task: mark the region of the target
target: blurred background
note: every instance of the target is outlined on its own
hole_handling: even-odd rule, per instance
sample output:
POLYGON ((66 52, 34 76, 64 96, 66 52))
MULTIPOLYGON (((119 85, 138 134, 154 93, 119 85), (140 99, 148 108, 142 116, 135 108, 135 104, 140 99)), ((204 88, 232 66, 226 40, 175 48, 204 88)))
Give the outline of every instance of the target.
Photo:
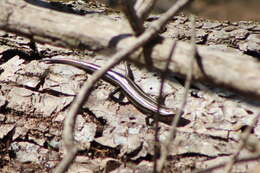
MULTIPOLYGON (((229 20, 234 21, 249 20, 260 21, 260 0, 193 0, 193 3, 188 7, 186 11, 191 11, 197 15, 200 16, 211 19, 222 20, 229 20)), ((156 12, 162 12, 169 8, 176 0, 158 0, 157 3, 157 7, 156 12)))
POLYGON ((234 21, 249 20, 260 21, 260 0, 194 0, 194 2, 192 5, 192 9, 194 13, 200 16, 207 18, 221 20, 229 20, 234 21))
MULTIPOLYGON (((193 2, 189 8, 192 12, 199 16, 204 17, 209 19, 222 20, 238 21, 247 20, 260 21, 260 0, 193 0, 193 2)), ((28 1, 38 1, 61 2, 71 2, 69 3, 78 2, 92 3, 95 2, 95 1, 101 3, 109 4, 117 2, 119 0, 25 0, 28 1)), ((158 0, 157 5, 157 9, 154 11, 161 12, 162 12, 169 8, 176 0, 158 0)))

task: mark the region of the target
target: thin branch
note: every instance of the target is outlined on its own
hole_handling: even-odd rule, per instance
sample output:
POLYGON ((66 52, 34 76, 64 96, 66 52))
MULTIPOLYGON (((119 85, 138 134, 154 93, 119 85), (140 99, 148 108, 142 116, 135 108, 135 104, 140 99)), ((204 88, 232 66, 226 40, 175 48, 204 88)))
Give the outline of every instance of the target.
POLYGON ((135 10, 134 7, 135 1, 131 0, 121 0, 122 4, 121 6, 122 10, 127 18, 129 22, 129 23, 133 30, 135 34, 135 36, 138 36, 144 32, 143 22, 141 21, 137 15, 135 10))
MULTIPOLYGON (((131 26, 135 34, 135 36, 138 36, 143 33, 145 29, 144 28, 143 24, 144 24, 143 20, 142 20, 138 17, 135 8, 134 10, 135 1, 131 0, 120 0, 121 4, 122 7, 121 7, 131 26)), ((144 45, 143 48, 143 53, 145 60, 147 68, 153 64, 152 61, 150 54, 151 50, 150 46, 148 45, 144 45)))
POLYGON ((167 23, 167 21, 170 19, 182 8, 190 1, 188 0, 179 0, 176 4, 169 9, 156 23, 139 37, 137 38, 135 42, 128 47, 120 51, 110 58, 110 59, 106 65, 102 67, 99 71, 96 71, 93 75, 83 86, 72 105, 69 113, 65 120, 63 134, 64 146, 67 153, 62 160, 55 170, 55 173, 62 173, 66 171, 69 167, 75 157, 77 152, 73 152, 76 150, 74 145, 74 134, 75 120, 79 110, 87 100, 89 96, 92 87, 105 72, 114 66, 132 53, 140 47, 142 46, 161 30, 160 29, 167 23))
MULTIPOLYGON (((204 173, 211 172, 218 169, 222 168, 226 166, 226 163, 220 163, 222 164, 215 165, 202 170, 198 170, 191 172, 194 173, 204 173)), ((260 159, 260 153, 259 153, 255 154, 255 155, 242 158, 239 159, 235 161, 236 165, 238 163, 250 162, 251 161, 256 161, 260 159)))
POLYGON ((192 77, 193 66, 196 54, 196 47, 195 40, 196 36, 195 31, 195 18, 192 14, 190 18, 191 19, 192 27, 192 39, 193 48, 191 52, 190 66, 185 83, 185 91, 183 96, 181 105, 176 116, 175 116, 173 121, 171 127, 167 140, 163 143, 161 151, 161 157, 158 162, 157 172, 161 172, 166 161, 166 159, 170 150, 170 145, 175 138, 176 137, 177 129, 177 125, 181 117, 183 111, 185 107, 188 95, 192 77))
POLYGON ((230 159, 230 161, 226 164, 225 171, 227 173, 231 173, 233 166, 234 165, 236 161, 239 156, 240 152, 246 145, 252 130, 260 117, 260 113, 258 113, 258 114, 253 120, 250 125, 251 126, 248 126, 244 133, 241 137, 241 140, 239 145, 236 151, 230 159))
POLYGON ((173 44, 168 56, 167 61, 165 65, 164 71, 161 74, 161 78, 159 94, 158 102, 157 107, 157 114, 154 119, 155 119, 155 131, 154 148, 154 167, 153 172, 156 173, 157 171, 157 156, 156 152, 158 148, 159 144, 158 132, 159 130, 159 117, 158 119, 161 103, 161 102, 163 99, 162 97, 163 93, 164 85, 167 74, 169 70, 169 66, 173 56, 174 51, 176 46, 176 42, 173 42, 173 44))
MULTIPOLYGON (((128 20, 129 23, 131 27, 134 32, 134 35, 137 36, 141 35, 145 30, 143 26, 143 22, 141 21, 140 20, 136 13, 136 9, 135 11, 134 6, 136 1, 134 0, 119 0, 121 3, 121 8, 124 14, 128 20)), ((126 74, 133 78, 133 75, 131 70, 130 69, 130 64, 127 60, 125 63, 126 70, 126 74)))
POLYGON ((154 7, 157 2, 157 0, 139 0, 143 2, 141 2, 135 5, 137 6, 135 8, 137 12, 137 15, 141 21, 144 21, 149 15, 151 11, 152 11, 154 7))

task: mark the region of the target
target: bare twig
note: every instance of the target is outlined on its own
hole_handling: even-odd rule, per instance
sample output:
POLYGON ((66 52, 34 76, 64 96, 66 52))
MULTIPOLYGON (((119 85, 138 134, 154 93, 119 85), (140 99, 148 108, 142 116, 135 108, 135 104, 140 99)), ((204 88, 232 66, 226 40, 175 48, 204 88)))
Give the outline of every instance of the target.
POLYGON ((104 73, 111 68, 128 56, 140 47, 142 46, 161 30, 160 29, 167 23, 167 21, 189 2, 189 0, 179 0, 176 4, 169 9, 156 23, 139 37, 136 40, 132 45, 115 54, 115 55, 110 58, 110 61, 98 71, 96 71, 90 79, 83 86, 72 105, 69 114, 66 118, 64 124, 63 138, 64 142, 65 149, 67 153, 61 162, 55 170, 55 173, 62 173, 67 170, 74 159, 77 153, 74 145, 74 134, 75 120, 78 112, 82 106, 89 97, 91 88, 104 73))
MULTIPOLYGON (((140 20, 136 13, 136 10, 134 9, 135 1, 133 0, 120 0, 121 4, 121 8, 126 17, 127 18, 130 25, 133 31, 135 36, 138 36, 144 32, 145 30, 143 26, 143 22, 141 21, 140 20)), ((133 77, 133 74, 131 72, 130 68, 130 64, 127 60, 125 63, 127 75, 131 75, 130 77, 133 77)))
MULTIPOLYGON (((145 22, 138 17, 135 8, 134 10, 135 1, 131 0, 121 0, 122 5, 121 6, 123 7, 121 7, 131 26, 135 34, 135 36, 138 36, 143 33, 145 29, 144 28, 143 23, 145 22)), ((147 67, 148 67, 152 66, 153 63, 152 62, 150 54, 151 50, 151 47, 148 45, 144 45, 143 48, 143 53, 147 67)))
POLYGON ((177 125, 180 119, 185 106, 188 95, 191 82, 192 78, 192 73, 194 61, 196 54, 196 50, 195 37, 196 39, 195 30, 195 18, 192 14, 190 18, 191 19, 192 27, 192 39, 193 48, 191 52, 190 66, 185 83, 185 91, 183 96, 181 105, 179 110, 172 123, 172 125, 167 139, 163 144, 161 150, 161 157, 158 162, 157 172, 161 172, 165 163, 167 157, 170 150, 170 146, 171 142, 175 139, 177 131, 177 125))
POLYGON ((137 16, 138 16, 141 21, 144 21, 148 16, 154 7, 157 1, 158 0, 140 0, 141 2, 137 4, 136 5, 137 16))
MULTIPOLYGON (((198 170, 191 172, 194 173, 205 173, 214 171, 214 170, 222 168, 226 166, 226 163, 220 163, 222 164, 215 165, 202 170, 198 170)), ((238 158, 235 162, 236 164, 238 163, 242 163, 246 162, 255 161, 260 159, 260 153, 257 153, 257 154, 250 156, 239 159, 238 158)))
POLYGON ((248 126, 244 133, 241 137, 241 140, 239 145, 236 151, 230 159, 230 160, 226 165, 225 171, 226 173, 230 173, 232 171, 233 165, 234 165, 236 161, 239 156, 240 152, 246 145, 251 132, 257 122, 260 117, 260 111, 258 114, 253 120, 250 125, 251 126, 248 126))
POLYGON ((134 10, 134 5, 135 1, 131 0, 121 0, 122 4, 121 6, 122 10, 127 18, 136 36, 138 36, 142 33, 144 32, 143 22, 140 20, 136 13, 135 8, 134 10))
MULTIPOLYGON (((171 50, 167 59, 166 65, 163 72, 161 74, 161 82, 159 94, 157 112, 157 117, 156 115, 154 119, 155 121, 155 130, 154 149, 154 172, 156 172, 157 164, 157 154, 159 142, 158 136, 158 132, 159 122, 158 118, 160 107, 162 99, 163 88, 167 71, 168 71, 169 64, 170 64, 174 48, 175 48, 175 43, 173 43, 171 50)), ((142 23, 143 25, 143 20, 141 21, 138 17, 135 12, 134 5, 133 1, 125 0, 121 0, 122 2, 122 9, 130 24, 135 33, 136 36, 140 35, 144 30, 142 23)), ((152 10, 151 9, 156 1, 151 0, 153 1, 147 4, 142 4, 146 7, 149 7, 142 10, 147 10, 142 12, 147 13, 148 13, 152 10)), ((127 67, 129 67, 129 65, 127 62, 127 67)), ((144 49, 146 49, 146 46, 144 46, 144 49)))
POLYGON ((176 44, 176 42, 173 42, 173 44, 168 56, 164 71, 161 74, 161 78, 159 94, 158 102, 157 107, 157 114, 154 119, 155 119, 155 132, 154 149, 154 167, 153 172, 156 173, 157 171, 157 156, 156 152, 158 148, 159 144, 158 132, 159 128, 159 121, 158 117, 161 106, 161 101, 163 100, 162 96, 163 94, 163 90, 166 77, 169 70, 169 66, 173 56, 174 51, 176 44))

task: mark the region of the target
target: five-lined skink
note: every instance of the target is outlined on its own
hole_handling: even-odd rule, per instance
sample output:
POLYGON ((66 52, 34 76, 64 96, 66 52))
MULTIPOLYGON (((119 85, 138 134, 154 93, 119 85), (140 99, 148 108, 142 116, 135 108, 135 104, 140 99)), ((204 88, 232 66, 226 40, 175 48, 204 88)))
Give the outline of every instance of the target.
MULTIPOLYGON (((112 70, 108 70, 103 76, 102 78, 112 84, 120 87, 131 102, 144 113, 148 113, 149 115, 154 116, 157 114, 157 108, 158 106, 155 100, 151 98, 135 83, 129 78, 119 73, 112 70)), ((78 60, 62 58, 46 58, 41 61, 43 61, 48 63, 52 63, 65 64, 73 66, 83 70, 91 74, 100 69, 101 67, 97 65, 90 63, 78 60)), ((177 112, 177 109, 168 108, 162 105, 161 104, 159 111, 159 113, 158 120, 166 123, 170 123, 173 117, 177 112)))

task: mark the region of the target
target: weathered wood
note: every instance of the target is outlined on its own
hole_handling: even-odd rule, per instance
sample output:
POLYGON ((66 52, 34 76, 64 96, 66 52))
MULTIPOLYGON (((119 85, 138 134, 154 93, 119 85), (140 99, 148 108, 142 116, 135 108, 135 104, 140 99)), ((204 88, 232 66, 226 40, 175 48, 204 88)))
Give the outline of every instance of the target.
MULTIPOLYGON (((0 89, 0 127, 1 153, 0 158, 1 172, 33 172, 51 172, 64 155, 63 145, 61 139, 62 123, 76 95, 86 78, 85 72, 71 66, 57 65, 50 65, 37 61, 28 45, 29 39, 12 34, 0 30, 0 89)), ((120 104, 107 98, 115 87, 105 82, 99 82, 91 93, 90 98, 77 117, 75 137, 83 154, 78 156, 69 172, 98 172, 102 170, 118 172, 129 170, 143 172, 152 172, 152 163, 150 159, 154 152, 152 143, 154 132, 145 120, 146 116, 131 104, 120 104), (129 165, 128 160, 132 160, 129 165)), ((204 91, 193 91, 187 102, 183 117, 190 119, 190 124, 178 129, 177 139, 173 141, 169 162, 164 172, 178 171, 191 172, 191 165, 195 165, 195 169, 209 168, 213 165, 221 163, 234 153, 239 142, 240 128, 250 124, 251 119, 259 113, 259 108, 243 103, 248 98, 242 98, 232 94, 232 100, 229 92, 212 94, 204 91)), ((108 44, 112 45, 110 39, 123 33, 130 33, 129 27, 122 23, 121 19, 116 17, 116 21, 104 15, 92 19, 88 14, 84 17, 80 16, 67 15, 40 8, 30 5, 30 9, 35 7, 34 14, 23 12, 19 20, 10 16, 13 32, 22 34, 40 41, 63 46, 78 47, 65 38, 72 38, 76 41, 87 39, 94 40, 100 53, 108 53, 104 50, 108 44), (69 20, 62 24, 64 20, 60 16, 60 23, 47 16, 53 14, 65 16, 69 20), (77 19, 74 23, 84 23, 89 26, 82 25, 83 29, 70 25, 70 17, 77 19), (73 33, 81 34, 77 30, 83 32, 82 37, 73 33), (41 21, 33 22, 43 15, 41 21), (90 20, 94 24, 93 27, 86 20, 90 20), (72 28, 67 33, 67 26, 72 28), (88 27, 95 30, 88 32, 88 27), (43 13, 41 10, 46 11, 51 14, 43 13), (27 31, 31 27, 32 34, 27 31), (27 20, 26 25, 20 25, 27 20), (108 25, 112 28, 104 28, 108 25), (63 39, 62 34, 67 35, 63 39)), ((246 63, 233 67, 248 66, 243 64, 250 62, 255 63, 254 58, 231 52, 226 53, 199 46, 206 73, 216 75, 211 71, 226 68, 232 68, 237 61, 246 63), (216 69, 208 69, 215 63, 216 69), (229 59, 225 59, 230 57, 229 54, 234 55, 229 59)), ((100 55, 98 59, 91 59, 93 55, 89 56, 80 54, 76 51, 38 44, 39 50, 48 57, 57 56, 80 59, 84 58, 88 61, 103 65, 107 63, 106 57, 100 55)), ((158 77, 142 69, 132 67, 135 80, 146 93, 157 95, 160 86, 158 77)), ((178 41, 178 46, 172 64, 173 71, 184 74, 188 65, 185 64, 189 57, 189 44, 178 41)), ((165 82, 166 107, 179 107, 184 88, 176 83, 165 82)), ((181 23, 186 17, 178 16, 167 27, 167 31, 162 34, 166 37, 174 37, 174 29, 182 28, 180 35, 189 38, 188 28, 183 30, 190 22, 181 23)), ((167 38, 161 45, 157 45, 152 55, 158 68, 163 64, 163 60, 168 54, 172 40, 167 38)), ((258 158, 253 155, 250 163, 245 163, 235 167, 234 172, 246 172, 255 165, 258 158)), ((110 48, 111 53, 124 48, 135 42, 134 37, 120 41, 118 45, 110 48)), ((223 30, 224 23, 218 24, 208 22, 198 29, 210 28, 206 32, 223 30)), ((160 139, 164 139, 170 128, 164 124, 160 124, 160 139)), ((259 139, 259 124, 254 127, 252 137, 259 139)), ((91 41, 84 44, 86 49, 96 50, 91 41)), ((250 153, 243 149, 240 157, 245 160, 250 153)), ((224 78, 235 70, 230 69, 222 73, 224 78)), ((15 9, 19 14, 23 8, 28 10, 28 5, 15 9)), ((123 74, 123 66, 119 65, 115 69, 123 74)), ((8 5, 14 6, 22 2, 17 0, 8 5)), ((0 0, 0 13, 5 12, 1 7, 4 0, 0 0)), ((238 33, 234 36, 240 39, 245 36, 238 33)), ((250 140, 250 149, 260 148, 254 146, 250 140)), ((252 36, 250 29, 241 29, 237 31, 245 30, 252 36)), ((225 37, 225 43, 233 38, 225 37)), ((202 74, 198 70, 194 76, 202 74)), ((7 30, 10 26, 1 26, 7 30)), ((214 38, 209 35, 208 40, 214 38)), ((235 30, 242 25, 240 23, 235 30)), ((200 30, 197 35, 201 36, 200 30)), ((206 79, 197 77, 202 80, 206 79)))
MULTIPOLYGON (((27 3, 23 1, 9 0, 2 0, 0 3, 0 28, 4 30, 16 33, 31 38, 38 42, 51 44, 57 46, 100 51, 102 53, 108 47, 113 52, 135 43, 135 38, 129 36, 130 30, 125 22, 120 23, 115 21, 109 20, 108 18, 90 15, 82 16, 67 14, 38 7, 27 3), (113 43, 117 43, 114 48, 113 43), (129 37, 122 39, 127 36, 129 37)), ((193 77, 196 80, 207 80, 214 84, 223 86, 260 99, 260 64, 252 57, 238 53, 232 52, 226 52, 217 50, 204 46, 198 46, 198 51, 201 57, 201 63, 203 66, 204 73, 195 65, 193 77)), ((185 76, 188 66, 190 46, 188 43, 178 42, 174 55, 174 57, 170 67, 171 71, 185 76)), ((152 53, 152 58, 155 63, 155 68, 160 69, 164 67, 165 60, 169 51, 172 39, 165 39, 162 44, 156 45, 152 53)), ((132 61, 143 64, 143 60, 136 56, 131 56, 132 61)))

